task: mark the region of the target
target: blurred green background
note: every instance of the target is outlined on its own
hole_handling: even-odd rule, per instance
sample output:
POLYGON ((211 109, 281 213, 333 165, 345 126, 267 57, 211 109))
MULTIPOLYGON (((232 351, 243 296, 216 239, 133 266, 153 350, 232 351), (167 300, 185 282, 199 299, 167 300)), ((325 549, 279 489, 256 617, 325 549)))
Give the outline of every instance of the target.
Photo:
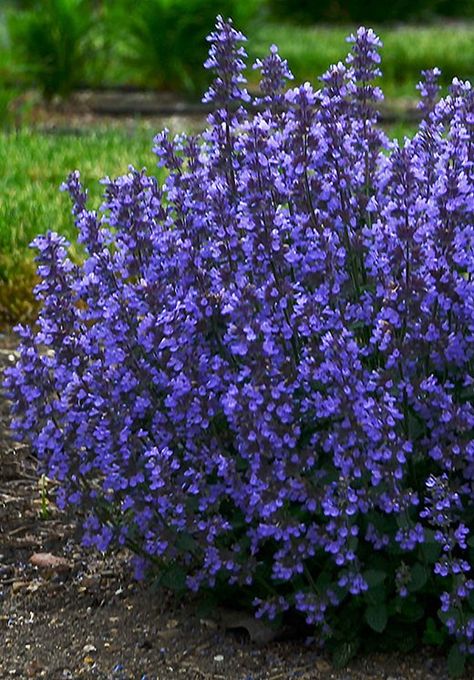
POLYGON ((216 15, 232 16, 235 22, 249 37, 248 50, 252 59, 275 41, 288 59, 297 79, 316 79, 331 62, 343 58, 347 49, 343 38, 361 22, 373 26, 384 40, 384 85, 391 96, 412 93, 421 69, 436 65, 442 69, 444 82, 448 83, 454 75, 467 79, 474 73, 474 0, 392 0, 387 4, 376 0, 4 0, 0 5, 0 81, 4 91, 35 87, 48 99, 67 96, 78 87, 138 86, 143 88, 175 91, 196 98, 205 88, 207 75, 201 66, 207 54, 206 36, 212 29, 216 15))
MULTIPOLYGON (((308 80, 314 83, 330 64, 343 59, 349 49, 344 38, 362 23, 372 26, 384 41, 382 86, 390 106, 402 115, 411 108, 421 70, 435 66, 441 68, 444 89, 455 75, 466 80, 474 78, 474 0, 392 0, 386 4, 377 0, 0 0, 0 326, 31 315, 34 310, 30 290, 35 276, 28 244, 36 234, 50 228, 74 237, 67 197, 57 191, 60 183, 71 169, 81 168, 95 206, 100 201, 98 178, 123 173, 129 164, 153 168, 152 136, 165 121, 137 116, 114 120, 81 114, 77 105, 77 92, 139 89, 184 101, 198 102, 210 75, 201 67, 207 53, 206 35, 212 30, 216 14, 233 17, 236 25, 247 34, 250 62, 268 51, 269 44, 276 43, 295 75, 296 82, 308 80)), ((400 136, 411 131, 412 122, 390 131, 400 136)), ((257 87, 258 73, 248 69, 251 90, 257 87)), ((186 128, 190 123, 184 118, 165 123, 186 128)))

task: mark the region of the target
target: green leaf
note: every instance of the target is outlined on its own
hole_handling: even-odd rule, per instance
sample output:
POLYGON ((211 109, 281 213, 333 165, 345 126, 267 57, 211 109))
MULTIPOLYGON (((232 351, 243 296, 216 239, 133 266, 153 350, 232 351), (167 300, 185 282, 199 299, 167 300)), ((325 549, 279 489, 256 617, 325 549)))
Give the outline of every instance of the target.
POLYGON ((434 564, 438 558, 441 552, 441 547, 438 542, 434 538, 434 531, 429 529, 425 530, 425 542, 421 546, 421 550, 424 558, 428 564, 434 564))
POLYGON ((215 615, 219 602, 215 594, 209 592, 205 592, 201 597, 198 602, 196 611, 199 618, 209 618, 215 615))
POLYGON ((380 585, 385 579, 387 575, 385 571, 381 570, 373 569, 368 569, 362 573, 362 575, 370 589, 380 585))
POLYGON ((410 518, 405 514, 400 514, 396 516, 396 521, 399 528, 408 528, 412 525, 410 518))
POLYGON ((196 542, 192 535, 187 532, 180 532, 177 537, 175 544, 178 549, 184 552, 193 552, 196 547, 196 542))
POLYGON ((345 641, 337 644, 334 649, 332 655, 332 661, 335 668, 341 668, 345 667, 350 660, 354 657, 357 651, 359 646, 359 642, 355 640, 351 641, 345 641))
POLYGON ((465 667, 466 660, 466 656, 460 650, 458 644, 454 644, 451 648, 447 658, 448 672, 451 677, 459 677, 463 675, 465 667))
POLYGON ((469 550, 469 557, 471 561, 474 561, 474 536, 471 536, 468 540, 467 542, 469 550))
POLYGON ((398 641, 397 648, 399 652, 406 654, 412 651, 417 647, 418 641, 418 636, 415 630, 412 627, 404 629, 403 634, 398 637, 398 641))
POLYGON ((422 564, 416 563, 412 568, 410 572, 410 581, 408 585, 409 592, 415 592, 420 590, 426 585, 428 578, 427 570, 422 564))
POLYGON ((387 594, 385 586, 383 584, 370 588, 364 595, 364 601, 369 604, 373 605, 386 602, 387 598, 387 594))
POLYGON ((369 626, 375 631, 379 633, 383 632, 387 624, 388 618, 387 607, 383 604, 378 604, 376 605, 370 605, 366 608, 365 613, 365 619, 369 626))
POLYGON ((412 412, 408 412, 408 425, 410 433, 410 437, 413 442, 421 438, 426 432, 426 425, 424 421, 418 416, 412 412))
POLYGON ((327 571, 322 571, 316 580, 316 584, 318 591, 319 592, 327 590, 330 585, 332 580, 331 578, 331 574, 327 571))
POLYGON ((424 614, 424 607, 418 602, 416 600, 414 596, 410 596, 412 597, 402 598, 401 610, 401 614, 405 621, 409 623, 413 623, 423 618, 424 614))
POLYGON ((186 586, 186 573, 182 567, 178 565, 172 565, 161 575, 160 580, 160 585, 165 588, 166 588, 175 592, 180 592, 185 590, 186 586))
POLYGON ((442 646, 446 638, 446 633, 442 630, 439 629, 435 621, 431 616, 427 620, 425 630, 423 634, 423 643, 427 645, 438 646, 442 646))
POLYGON ((249 467, 249 463, 248 460, 240 456, 237 456, 235 464, 236 468, 238 472, 243 472, 247 471, 249 467))
POLYGON ((189 513, 193 513, 198 511, 199 509, 199 499, 195 496, 188 495, 185 502, 186 508, 189 513))

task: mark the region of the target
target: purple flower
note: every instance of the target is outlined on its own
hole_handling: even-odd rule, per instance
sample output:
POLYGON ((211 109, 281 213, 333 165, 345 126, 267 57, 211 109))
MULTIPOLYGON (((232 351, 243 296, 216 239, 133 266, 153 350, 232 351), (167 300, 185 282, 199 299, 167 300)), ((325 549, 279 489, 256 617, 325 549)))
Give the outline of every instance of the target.
POLYGON ((436 71, 427 72, 421 89, 425 117, 415 135, 401 144, 388 140, 378 124, 380 41, 372 31, 361 27, 351 39, 350 56, 324 73, 319 91, 308 83, 285 90, 291 72, 275 48, 255 66, 261 71, 261 93, 252 103, 245 88, 243 35, 219 16, 206 65, 216 76, 205 98, 216 106, 202 135, 172 137, 166 130, 155 137, 154 150, 166 177, 161 187, 156 178, 131 167, 124 177, 104 180, 103 202, 98 212, 90 209, 77 171, 66 181, 84 259, 73 264, 65 239, 51 232, 35 239, 39 279, 36 294, 42 305, 37 328, 19 328, 20 358, 6 373, 5 389, 11 401, 15 435, 31 444, 44 471, 59 482, 58 504, 78 506, 85 515, 84 542, 103 551, 111 545, 127 546, 139 554, 137 576, 164 566, 179 567, 177 579, 192 590, 223 585, 249 593, 259 616, 274 618, 292 608, 329 636, 329 625, 350 600, 370 591, 371 551, 389 552, 393 568, 384 585, 405 598, 411 591, 413 565, 428 542, 436 541, 440 549, 428 591, 429 608, 460 611, 446 625, 463 649, 471 650, 474 630, 469 602, 473 588, 469 562, 470 512, 474 495, 474 374, 474 234, 473 89, 455 80, 447 97, 437 102, 436 71))

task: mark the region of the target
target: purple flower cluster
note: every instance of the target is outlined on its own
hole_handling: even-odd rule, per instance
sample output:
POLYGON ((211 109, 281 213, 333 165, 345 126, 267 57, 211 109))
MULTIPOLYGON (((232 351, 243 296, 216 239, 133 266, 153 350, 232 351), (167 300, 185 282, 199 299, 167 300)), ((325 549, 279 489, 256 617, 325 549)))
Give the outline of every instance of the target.
POLYGON ((36 291, 43 304, 36 331, 21 327, 20 360, 7 376, 17 435, 31 442, 46 471, 60 481, 59 501, 86 509, 85 541, 104 551, 112 542, 132 547, 146 566, 178 563, 185 569, 188 588, 212 587, 218 582, 253 589, 257 614, 274 617, 292 607, 325 629, 328 611, 367 591, 371 554, 389 551, 400 557, 390 579, 403 596, 411 584, 405 566, 432 534, 441 551, 433 571, 446 584, 442 607, 464 613, 449 620, 450 629, 472 653, 474 624, 468 603, 473 584, 467 549, 474 491, 474 93, 469 84, 455 80, 447 97, 436 103, 436 71, 425 74, 423 120, 416 134, 402 143, 389 141, 378 125, 380 41, 371 30, 359 28, 346 61, 328 69, 317 91, 308 83, 286 90, 291 73, 275 47, 256 66, 262 73, 261 94, 253 100, 245 90, 243 36, 219 17, 206 64, 217 75, 205 98, 216 106, 203 135, 171 137, 166 130, 155 138, 155 152, 167 175, 163 187, 143 170, 104 182, 104 201, 99 213, 90 210, 77 171, 66 182, 85 259, 79 267, 70 261, 64 239, 52 232, 35 240, 41 281, 36 291))

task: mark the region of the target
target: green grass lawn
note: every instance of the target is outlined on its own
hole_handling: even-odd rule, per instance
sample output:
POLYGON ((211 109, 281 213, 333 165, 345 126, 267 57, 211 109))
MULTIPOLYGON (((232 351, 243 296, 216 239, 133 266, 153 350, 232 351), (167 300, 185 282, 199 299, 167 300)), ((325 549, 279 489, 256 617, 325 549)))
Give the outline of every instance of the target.
POLYGON ((126 173, 129 164, 155 171, 155 157, 151 151, 153 135, 156 131, 146 124, 137 125, 132 127, 109 130, 99 129, 86 130, 78 136, 69 134, 48 134, 29 130, 0 134, 0 276, 6 277, 10 268, 28 252, 28 245, 34 236, 49 229, 55 230, 73 239, 75 234, 68 195, 59 191, 59 187, 71 170, 79 169, 83 180, 90 192, 91 204, 94 208, 99 205, 102 188, 97 181, 106 175, 113 176, 126 173))
POLYGON ((70 171, 79 168, 84 183, 89 191, 91 208, 99 207, 103 187, 97 181, 107 175, 112 177, 127 172, 129 164, 155 172, 156 160, 151 151, 155 129, 145 123, 108 130, 98 128, 85 130, 81 135, 61 134, 50 134, 24 129, 17 132, 0 132, 0 330, 18 321, 28 321, 35 317, 36 308, 31 291, 35 283, 33 253, 28 245, 35 236, 49 229, 60 232, 74 242, 76 234, 68 195, 58 190, 70 171))

